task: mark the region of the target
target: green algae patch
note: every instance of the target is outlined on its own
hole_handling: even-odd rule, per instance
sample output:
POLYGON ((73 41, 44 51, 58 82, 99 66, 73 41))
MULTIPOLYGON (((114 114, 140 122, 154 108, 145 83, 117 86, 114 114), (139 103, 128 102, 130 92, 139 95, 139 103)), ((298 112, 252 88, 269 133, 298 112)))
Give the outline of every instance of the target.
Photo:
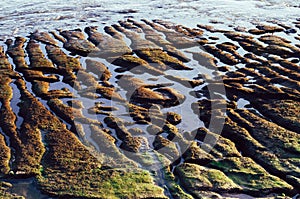
POLYGON ((251 158, 243 157, 230 157, 222 160, 214 161, 209 164, 209 166, 220 170, 226 174, 232 181, 239 185, 243 187, 244 191, 250 193, 262 194, 277 191, 284 191, 292 189, 291 185, 287 184, 286 182, 275 176, 271 175, 260 166, 254 162, 251 158))
MULTIPOLYGON (((227 115, 235 120, 238 124, 244 128, 240 127, 232 130, 232 132, 236 132, 234 136, 240 136, 242 132, 248 132, 247 139, 251 139, 252 145, 245 147, 247 143, 241 136, 239 139, 234 138, 235 143, 243 143, 242 145, 238 144, 243 153, 249 155, 256 162, 261 165, 269 172, 287 181, 287 182, 295 187, 299 186, 299 183, 297 183, 297 179, 299 179, 299 163, 297 163, 299 160, 299 134, 285 129, 275 123, 268 121, 261 117, 256 114, 249 111, 240 109, 236 112, 232 111, 227 115), (295 179, 287 178, 287 174, 295 177, 295 179), (260 144, 256 146, 253 145, 256 142, 260 144)), ((226 134, 230 131, 226 130, 226 134)), ((290 190, 291 186, 287 189, 290 190)), ((225 123, 225 129, 227 126, 225 123)), ((230 136, 228 134, 226 137, 230 136)), ((232 137, 229 139, 233 139, 232 137)))
POLYGON ((164 199, 166 198, 163 193, 163 189, 155 185, 152 178, 149 173, 149 172, 137 169, 133 170, 123 169, 109 169, 105 170, 96 169, 86 172, 48 173, 47 177, 39 176, 39 182, 43 190, 48 194, 61 197, 77 197, 100 198, 114 199, 121 198, 151 198, 164 199))
POLYGON ((214 169, 207 168, 199 165, 193 164, 185 163, 176 168, 176 172, 179 178, 181 185, 190 193, 191 193, 198 198, 201 198, 201 191, 211 191, 220 193, 221 192, 233 192, 240 191, 242 188, 229 178, 222 172, 218 170, 214 169))
POLYGON ((192 199, 193 197, 189 194, 184 192, 180 185, 176 182, 176 179, 173 173, 171 172, 169 167, 165 167, 161 170, 162 172, 164 177, 165 183, 168 188, 169 191, 173 198, 178 199, 192 199))

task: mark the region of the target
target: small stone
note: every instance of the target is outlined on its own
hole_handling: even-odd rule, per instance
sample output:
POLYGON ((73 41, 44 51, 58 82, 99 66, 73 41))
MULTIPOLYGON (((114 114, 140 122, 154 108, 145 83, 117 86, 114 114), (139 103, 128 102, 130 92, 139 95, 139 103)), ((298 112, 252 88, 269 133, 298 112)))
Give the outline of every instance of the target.
POLYGON ((166 120, 170 123, 174 125, 176 125, 180 123, 182 119, 181 115, 178 114, 174 112, 167 112, 167 116, 166 120))

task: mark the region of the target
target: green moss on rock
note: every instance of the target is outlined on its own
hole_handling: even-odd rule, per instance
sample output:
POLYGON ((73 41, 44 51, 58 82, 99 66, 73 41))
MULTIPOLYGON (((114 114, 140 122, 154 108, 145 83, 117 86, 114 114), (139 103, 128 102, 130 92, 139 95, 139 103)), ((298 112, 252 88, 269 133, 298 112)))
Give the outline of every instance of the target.
POLYGON ((191 193, 198 198, 201 198, 201 191, 211 191, 220 193, 221 192, 225 192, 240 191, 242 188, 229 178, 222 172, 219 170, 207 168, 199 165, 194 164, 184 163, 176 168, 176 172, 179 178, 181 184, 187 191, 191 193))
POLYGON ((117 169, 111 169, 105 170, 95 169, 90 171, 75 173, 77 172, 59 173, 48 173, 47 178, 42 177, 39 179, 44 191, 51 195, 63 197, 86 197, 93 198, 114 199, 121 198, 136 199, 149 198, 164 199, 168 198, 163 193, 163 189, 155 185, 154 184, 153 179, 148 172, 137 169, 133 170, 117 169))
POLYGON ((270 174, 263 168, 254 162, 251 158, 243 157, 231 157, 220 160, 217 160, 210 163, 209 166, 220 170, 226 174, 230 179, 243 188, 245 192, 252 193, 260 194, 271 193, 275 191, 282 191, 291 190, 292 186, 288 184, 284 181, 277 177, 270 174))

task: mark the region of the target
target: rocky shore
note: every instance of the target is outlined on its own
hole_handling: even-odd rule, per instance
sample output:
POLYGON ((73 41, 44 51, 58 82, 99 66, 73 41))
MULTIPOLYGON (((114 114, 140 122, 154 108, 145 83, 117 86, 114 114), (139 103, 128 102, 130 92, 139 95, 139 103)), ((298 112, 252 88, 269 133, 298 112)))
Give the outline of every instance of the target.
POLYGON ((103 28, 89 27, 81 29, 31 33, 28 37, 19 37, 8 39, 0 47, 0 198, 27 198, 11 191, 13 185, 9 180, 34 178, 36 187, 44 194, 54 198, 185 198, 291 198, 300 192, 300 52, 299 35, 300 20, 295 20, 294 27, 274 22, 257 24, 254 28, 228 27, 219 28, 209 25, 198 24, 196 29, 160 20, 138 20, 129 19, 103 28), (200 125, 191 126, 186 123, 194 118, 200 125), (192 110, 187 116, 183 104, 192 110))

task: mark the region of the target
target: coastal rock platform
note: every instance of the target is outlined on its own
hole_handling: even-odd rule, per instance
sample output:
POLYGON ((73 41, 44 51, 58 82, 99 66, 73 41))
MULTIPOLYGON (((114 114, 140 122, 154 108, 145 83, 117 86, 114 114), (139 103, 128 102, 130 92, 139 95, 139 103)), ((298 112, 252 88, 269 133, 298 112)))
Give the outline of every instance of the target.
POLYGON ((291 198, 300 193, 300 40, 299 33, 300 21, 296 20, 293 27, 274 22, 257 23, 253 28, 224 27, 220 24, 208 25, 198 24, 196 29, 160 20, 136 20, 129 19, 110 26, 100 27, 88 27, 72 30, 57 30, 49 32, 33 32, 27 37, 18 37, 9 39, 0 44, 0 198, 27 198, 20 193, 13 193, 14 182, 24 179, 33 179, 32 185, 45 197, 58 198, 175 198, 287 198, 291 198))

